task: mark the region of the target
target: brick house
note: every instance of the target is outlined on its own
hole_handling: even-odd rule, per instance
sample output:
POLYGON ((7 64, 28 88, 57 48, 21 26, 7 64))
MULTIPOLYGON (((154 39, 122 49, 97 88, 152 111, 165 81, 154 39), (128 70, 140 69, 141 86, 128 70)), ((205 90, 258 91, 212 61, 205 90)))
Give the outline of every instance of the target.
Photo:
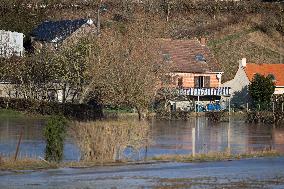
POLYGON ((96 27, 94 23, 91 19, 79 19, 75 20, 70 20, 50 21, 46 21, 37 26, 32 32, 31 35, 31 41, 33 49, 38 50, 39 50, 44 47, 47 47, 55 50, 61 46, 68 46, 77 42, 80 38, 85 37, 92 32, 96 32, 96 27))
MULTIPOLYGON (((222 95, 229 95, 230 92, 228 87, 226 88, 221 88, 221 80, 223 72, 220 71, 220 67, 213 55, 207 46, 204 37, 200 41, 196 39, 188 40, 182 40, 162 39, 160 40, 161 48, 161 53, 164 59, 170 66, 170 74, 173 88, 177 88, 179 92, 180 97, 185 97, 189 99, 195 103, 195 101, 202 102, 202 106, 206 106, 210 101, 215 101, 220 100, 222 95)), ((187 110, 184 106, 189 107, 189 101, 179 100, 170 103, 171 105, 175 104, 176 108, 187 110)))
POLYGON ((277 95, 284 94, 284 76, 283 72, 284 68, 284 64, 263 64, 247 63, 246 58, 243 58, 239 63, 239 67, 234 78, 233 79, 222 84, 223 87, 230 86, 232 91, 232 97, 231 95, 232 103, 233 103, 237 106, 244 106, 248 103, 250 103, 250 98, 248 92, 248 86, 256 73, 266 76, 271 75, 275 78, 275 86, 276 86, 274 94, 277 95))

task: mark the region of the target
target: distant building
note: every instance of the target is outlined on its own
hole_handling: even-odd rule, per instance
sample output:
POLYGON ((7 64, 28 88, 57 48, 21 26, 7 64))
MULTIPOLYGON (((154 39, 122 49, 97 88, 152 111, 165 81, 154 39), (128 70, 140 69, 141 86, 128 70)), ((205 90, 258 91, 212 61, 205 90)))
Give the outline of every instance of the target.
POLYGON ((232 103, 233 103, 239 106, 240 105, 245 105, 245 104, 250 102, 250 98, 248 92, 248 87, 254 77, 255 74, 260 74, 266 76, 271 75, 274 77, 276 86, 274 94, 278 95, 280 94, 284 94, 284 64, 263 64, 247 63, 246 58, 243 58, 239 63, 239 67, 234 79, 233 79, 222 84, 223 87, 230 86, 232 94, 231 99, 232 97, 232 103))
POLYGON ((22 33, 8 31, 0 30, 0 57, 8 58, 14 55, 17 56, 23 56, 24 54, 24 49, 23 44, 24 34, 22 33))
MULTIPOLYGON (((206 108, 207 104, 211 102, 220 100, 221 96, 225 95, 229 95, 230 92, 229 87, 225 88, 221 88, 221 80, 223 72, 220 71, 220 67, 213 55, 210 51, 206 44, 205 38, 201 38, 200 42, 196 39, 190 40, 179 40, 163 39, 160 41, 161 45, 161 52, 164 59, 169 65, 171 68, 170 72, 172 87, 178 89, 180 97, 186 97, 186 99, 190 99, 192 101, 187 100, 183 101, 181 100, 177 100, 171 101, 172 109, 178 109, 185 110, 192 107, 192 102, 202 104, 203 108, 206 108)), ((193 108, 195 107, 193 104, 193 108)))
POLYGON ((49 48, 56 49, 63 45, 67 46, 75 43, 81 38, 88 35, 91 32, 96 32, 96 27, 94 23, 91 19, 78 19, 76 20, 70 20, 50 21, 46 21, 37 26, 32 32, 31 35, 31 39, 32 45, 35 50, 39 50, 43 47, 47 47, 49 48))

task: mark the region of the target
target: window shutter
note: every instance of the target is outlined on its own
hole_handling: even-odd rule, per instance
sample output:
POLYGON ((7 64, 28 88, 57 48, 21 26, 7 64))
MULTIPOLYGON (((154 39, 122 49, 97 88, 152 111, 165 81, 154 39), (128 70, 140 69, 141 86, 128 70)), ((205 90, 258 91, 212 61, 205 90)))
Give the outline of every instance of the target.
POLYGON ((199 77, 198 76, 194 76, 194 87, 197 88, 199 87, 199 77))
POLYGON ((210 87, 210 76, 205 76, 204 87, 210 87))

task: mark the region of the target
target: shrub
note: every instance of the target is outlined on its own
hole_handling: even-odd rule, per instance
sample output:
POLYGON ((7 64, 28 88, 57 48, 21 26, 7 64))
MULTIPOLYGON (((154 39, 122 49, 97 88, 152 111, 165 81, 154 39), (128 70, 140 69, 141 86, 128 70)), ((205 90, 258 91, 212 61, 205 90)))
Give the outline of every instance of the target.
POLYGON ((39 101, 28 99, 2 98, 0 98, 0 108, 7 108, 19 111, 26 111, 26 112, 39 114, 46 115, 56 115, 61 114, 68 118, 72 119, 81 120, 95 120, 101 118, 103 115, 101 106, 96 104, 92 105, 84 104, 60 103, 54 102, 52 102, 39 101))
POLYGON ((264 109, 268 108, 270 102, 275 89, 275 84, 273 79, 269 74, 266 78, 264 75, 256 74, 255 75, 250 85, 249 86, 249 93, 255 105, 261 107, 258 109, 264 109))
POLYGON ((99 161, 104 162, 116 160, 123 152, 128 146, 137 151, 141 148, 146 146, 148 142, 148 137, 149 126, 147 122, 137 121, 118 120, 116 121, 107 121, 85 122, 73 122, 71 129, 71 135, 75 140, 81 151, 81 159, 87 161, 99 161))
POLYGON ((63 158, 64 141, 66 133, 66 127, 67 121, 64 117, 60 116, 53 116, 48 119, 48 120, 47 124, 44 129, 44 135, 46 140, 45 159, 48 161, 60 162, 63 158))

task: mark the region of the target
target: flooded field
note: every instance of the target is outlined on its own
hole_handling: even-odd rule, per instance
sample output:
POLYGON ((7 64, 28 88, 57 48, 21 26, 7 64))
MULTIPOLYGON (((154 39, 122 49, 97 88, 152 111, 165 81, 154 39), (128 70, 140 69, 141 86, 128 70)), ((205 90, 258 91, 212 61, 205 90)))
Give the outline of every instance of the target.
MULTIPOLYGON (((148 147, 147 152, 144 148, 140 153, 148 157, 165 154, 190 154, 194 151, 196 153, 219 152, 229 150, 233 153, 241 153, 266 149, 274 149, 284 153, 284 128, 276 128, 266 125, 249 125, 243 121, 231 119, 230 122, 216 123, 210 123, 204 116, 186 121, 170 121, 152 120, 150 136, 152 142, 148 147)), ((0 123, 0 154, 7 156, 11 156, 14 154, 21 130, 23 130, 23 137, 20 149, 20 157, 44 157, 44 152, 45 144, 43 134, 44 120, 36 119, 22 119, 1 118, 0 123)), ((66 139, 64 153, 64 160, 80 160, 80 151, 69 137, 66 139)))

